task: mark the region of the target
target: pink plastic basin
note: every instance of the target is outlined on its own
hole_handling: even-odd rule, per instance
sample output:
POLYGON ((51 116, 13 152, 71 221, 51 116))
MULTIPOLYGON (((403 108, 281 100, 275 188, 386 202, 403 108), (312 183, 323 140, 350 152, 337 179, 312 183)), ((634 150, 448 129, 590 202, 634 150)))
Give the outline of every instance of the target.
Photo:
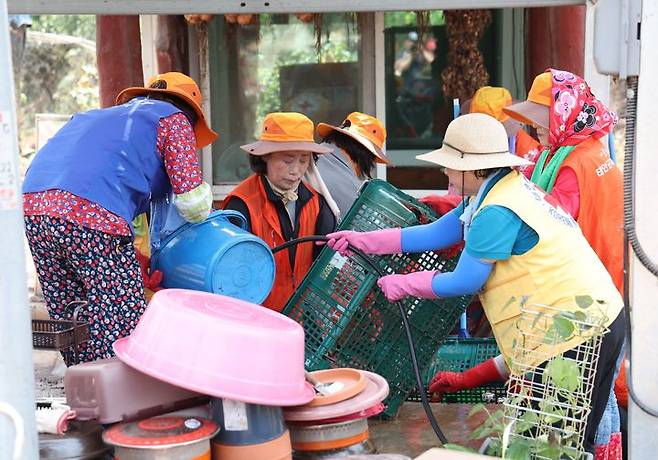
POLYGON ((114 349, 118 357, 128 365, 154 378, 203 394, 257 404, 280 406, 292 406, 308 403, 316 395, 313 387, 304 380, 304 331, 298 323, 269 309, 237 299, 210 293, 178 289, 165 289, 155 294, 145 312, 131 335, 114 343, 114 349))
POLYGON ((284 411, 284 417, 287 422, 296 422, 319 421, 337 417, 341 417, 368 409, 384 400, 389 395, 389 386, 386 380, 380 375, 370 372, 361 370, 360 372, 364 373, 368 379, 366 387, 362 392, 351 398, 337 403, 324 406, 313 406, 303 405, 299 407, 293 407, 289 408, 284 411))

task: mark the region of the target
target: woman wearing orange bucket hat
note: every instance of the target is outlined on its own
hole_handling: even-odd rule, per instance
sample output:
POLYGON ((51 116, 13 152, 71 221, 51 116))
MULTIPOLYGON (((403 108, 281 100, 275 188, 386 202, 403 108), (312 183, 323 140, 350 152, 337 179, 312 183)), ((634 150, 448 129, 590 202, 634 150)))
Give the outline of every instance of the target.
MULTIPOLYGON (((337 221, 325 197, 302 178, 309 174, 318 182, 315 164, 316 155, 329 153, 330 149, 314 142, 314 123, 303 114, 293 112, 269 113, 265 118, 259 141, 240 147, 249 154, 250 167, 254 173, 235 188, 225 199, 222 208, 240 211, 246 218, 250 232, 262 239, 272 248, 292 239, 314 235, 324 235, 334 230, 337 221)), ((319 250, 314 244, 303 244, 275 253, 276 274, 273 289, 262 305, 280 312, 306 274, 319 250)))
POLYGON ((144 287, 133 243, 135 234, 132 223, 137 216, 148 211, 150 202, 173 192, 175 206, 187 221, 201 221, 209 214, 212 198, 210 186, 203 180, 195 150, 211 143, 218 136, 208 126, 201 108, 201 94, 194 80, 180 73, 172 72, 153 76, 144 87, 129 87, 119 93, 116 106, 76 114, 36 155, 26 174, 23 186, 26 233, 51 318, 58 320, 70 319, 73 313, 67 306, 72 300, 85 300, 89 303, 80 318, 90 323, 91 337, 81 355, 83 362, 113 356, 112 342, 131 333, 145 308, 144 287))
MULTIPOLYGON (((618 118, 605 105, 594 96, 585 80, 571 72, 549 69, 534 79, 526 101, 503 108, 509 116, 536 128, 539 138, 544 148, 536 158, 529 158, 537 164, 523 171, 535 183, 552 195, 577 221, 584 235, 608 271, 620 293, 624 293, 623 256, 624 241, 623 226, 623 181, 621 172, 611 159, 608 151, 600 139, 611 132, 618 118)), ((611 430, 597 435, 597 458, 601 458, 604 452, 611 452, 607 458, 612 459, 621 458, 621 436, 618 424, 611 430)), ((617 380, 617 396, 624 401, 627 393, 624 376, 620 374, 617 380)), ((612 412, 616 407, 616 403, 611 403, 612 412)))
POLYGON ((318 123, 317 132, 322 139, 322 145, 332 150, 318 159, 317 168, 338 206, 341 217, 346 214, 357 197, 358 191, 365 180, 370 179, 375 163, 388 164, 389 162, 385 152, 386 130, 381 121, 370 115, 358 112, 351 112, 339 127, 323 123, 318 123))

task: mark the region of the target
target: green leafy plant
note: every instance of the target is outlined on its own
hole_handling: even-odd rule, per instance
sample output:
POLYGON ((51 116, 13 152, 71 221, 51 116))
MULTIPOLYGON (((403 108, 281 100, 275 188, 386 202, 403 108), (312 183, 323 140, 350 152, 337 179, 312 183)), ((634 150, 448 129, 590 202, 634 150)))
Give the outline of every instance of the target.
MULTIPOLYGON (((487 412, 487 419, 471 433, 471 439, 488 439, 485 454, 515 460, 525 460, 531 458, 542 458, 558 460, 567 459, 579 460, 583 458, 582 443, 582 431, 588 410, 587 387, 588 377, 593 376, 588 371, 588 357, 581 362, 561 354, 550 358, 544 366, 526 368, 523 375, 513 376, 504 409, 492 411, 483 404, 475 405, 469 413, 469 417, 482 412, 487 412), (538 393, 536 388, 542 388, 544 393, 538 393)), ((601 307, 603 302, 595 300, 588 296, 579 296, 574 299, 577 308, 573 312, 535 306, 529 309, 537 316, 526 321, 532 330, 544 330, 545 336, 538 342, 554 346, 577 339, 590 354, 599 351, 595 344, 599 343, 608 319, 601 307)), ((527 345, 524 334, 520 334, 522 338, 513 344, 522 348, 527 345)), ((519 300, 523 312, 529 297, 523 297, 519 300)), ((513 298, 506 304, 505 309, 517 301, 513 298)), ((455 449, 459 447, 451 445, 445 447, 455 449)))

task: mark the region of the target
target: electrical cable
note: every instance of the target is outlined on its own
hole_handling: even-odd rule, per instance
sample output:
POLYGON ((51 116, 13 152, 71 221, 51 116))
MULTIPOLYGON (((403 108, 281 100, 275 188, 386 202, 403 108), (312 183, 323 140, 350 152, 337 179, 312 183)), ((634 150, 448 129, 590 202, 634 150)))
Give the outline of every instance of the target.
MULTIPOLYGON (((412 363, 416 383, 424 410, 432 428, 442 444, 447 445, 448 441, 432 412, 422 380, 417 360, 416 352, 412 334, 406 313, 403 305, 401 301, 394 302, 398 307, 406 335, 412 363)), ((328 241, 327 236, 309 236, 290 240, 271 249, 273 254, 288 247, 302 243, 309 242, 328 241)), ((352 246, 348 246, 349 250, 358 256, 368 265, 381 277, 386 275, 369 256, 352 246)))
MULTIPOLYGON (((625 235, 624 258, 624 306, 626 317, 626 323, 627 357, 632 357, 632 342, 631 305, 629 288, 630 270, 630 256, 628 246, 629 242, 638 259, 647 270, 654 275, 658 277, 658 267, 644 250, 637 236, 635 225, 635 204, 633 199, 635 186, 635 124, 636 118, 638 82, 637 77, 627 77, 627 92, 630 86, 631 94, 627 96, 627 110, 626 141, 624 151, 624 225, 625 235)), ((626 358, 627 368, 627 387, 629 396, 636 406, 649 415, 658 418, 658 410, 644 403, 636 393, 633 384, 631 360, 626 358)))
POLYGON ((511 9, 512 29, 512 44, 511 48, 512 50, 511 59, 513 75, 514 85, 514 91, 515 95, 518 95, 520 91, 517 72, 516 63, 516 9, 511 9))

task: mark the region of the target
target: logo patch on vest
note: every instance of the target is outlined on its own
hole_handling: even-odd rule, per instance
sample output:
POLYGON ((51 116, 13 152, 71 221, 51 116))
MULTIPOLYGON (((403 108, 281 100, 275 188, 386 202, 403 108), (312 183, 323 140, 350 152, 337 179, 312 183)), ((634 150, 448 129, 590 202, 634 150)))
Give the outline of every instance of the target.
POLYGON ((535 184, 528 180, 527 178, 523 177, 522 184, 524 188, 530 192, 530 194, 541 207, 546 210, 553 219, 563 224, 576 229, 578 225, 571 215, 562 209, 557 200, 553 197, 545 192, 535 184))
POLYGON ((603 175, 612 170, 615 166, 614 162, 610 158, 608 159, 596 169, 596 175, 599 177, 603 176, 603 175))

